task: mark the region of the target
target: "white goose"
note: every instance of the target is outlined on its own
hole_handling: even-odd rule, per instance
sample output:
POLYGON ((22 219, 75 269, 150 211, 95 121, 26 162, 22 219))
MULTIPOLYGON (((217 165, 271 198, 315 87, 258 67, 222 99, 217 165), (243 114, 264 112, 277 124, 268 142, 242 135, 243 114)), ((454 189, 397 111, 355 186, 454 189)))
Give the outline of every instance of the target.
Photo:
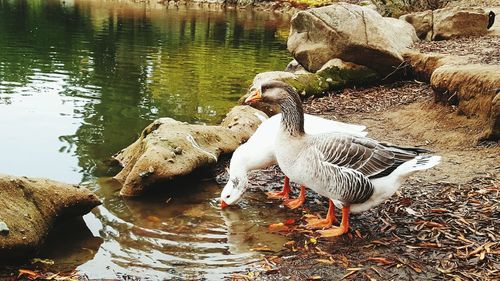
POLYGON ((283 82, 271 81, 263 84, 246 99, 247 104, 261 100, 265 102, 278 104, 282 112, 281 126, 276 141, 275 155, 281 169, 292 181, 304 184, 318 193, 330 199, 330 206, 327 219, 310 222, 309 227, 330 227, 334 218, 333 212, 334 202, 342 207, 342 221, 341 226, 319 231, 322 237, 338 236, 347 232, 349 225, 349 213, 365 211, 383 202, 395 193, 406 177, 420 170, 428 169, 438 164, 441 160, 441 156, 417 156, 427 150, 417 148, 405 148, 379 142, 369 138, 338 133, 328 133, 316 135, 310 135, 304 132, 304 117, 302 105, 299 96, 293 88, 283 82))
MULTIPOLYGON (((275 150, 274 146, 280 126, 281 114, 277 114, 266 120, 262 123, 248 141, 236 149, 231 158, 229 172, 229 178, 227 183, 221 193, 221 208, 237 203, 247 189, 248 179, 247 173, 253 170, 266 168, 277 163, 275 155, 275 150)), ((304 117, 305 121, 305 130, 310 134, 315 134, 329 132, 341 132, 355 134, 361 136, 366 136, 365 126, 349 124, 326 119, 311 115, 306 114, 304 117)), ((302 186, 298 198, 285 201, 285 205, 293 209, 299 207, 305 201, 305 187, 302 186)), ((285 183, 282 192, 268 192, 269 198, 287 198, 290 191, 289 181, 288 177, 285 177, 285 183)))

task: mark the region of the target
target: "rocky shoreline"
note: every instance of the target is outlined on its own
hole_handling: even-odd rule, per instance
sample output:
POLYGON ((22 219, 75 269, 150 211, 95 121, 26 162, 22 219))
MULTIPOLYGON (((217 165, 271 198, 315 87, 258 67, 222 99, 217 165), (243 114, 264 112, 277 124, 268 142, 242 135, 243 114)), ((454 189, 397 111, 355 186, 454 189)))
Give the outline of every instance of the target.
MULTIPOLYGON (((331 91, 352 87, 363 87, 417 79, 431 85, 436 102, 457 107, 460 113, 476 120, 476 125, 481 134, 476 140, 496 140, 500 137, 498 127, 500 116, 496 89, 500 88, 498 65, 471 65, 467 56, 452 56, 445 54, 421 53, 411 49, 419 41, 413 24, 420 28, 414 16, 404 16, 405 20, 383 17, 371 8, 345 3, 339 4, 297 12, 292 18, 290 35, 286 44, 294 59, 284 71, 273 71, 257 74, 253 82, 254 86, 269 80, 281 80, 294 87, 303 98, 323 96, 331 91)), ((153 130, 157 138, 169 141, 149 141, 139 146, 133 143, 116 157, 123 169, 115 178, 124 184, 120 194, 131 196, 138 196, 155 184, 185 176, 201 167, 213 167, 221 154, 230 153, 242 142, 249 138, 261 120, 243 117, 252 128, 242 136, 233 133, 223 137, 227 140, 238 139, 237 143, 227 147, 222 144, 225 140, 210 141, 209 127, 199 128, 195 125, 185 124, 182 133, 175 129, 153 130), (175 160, 170 155, 175 147, 182 147, 183 153, 176 156, 175 160), (187 135, 201 135, 191 144, 181 136, 187 135), (206 151, 210 151, 211 158, 207 156, 206 151)), ((439 22, 436 18, 431 27, 433 35, 441 34, 439 38, 454 38, 488 33, 489 12, 476 8, 459 8, 440 9, 433 12, 441 15, 439 22), (459 29, 459 22, 466 22, 471 26, 467 29, 459 29)), ((256 108, 263 111, 262 116, 275 114, 278 110, 266 104, 256 104, 256 108)), ((151 126, 155 127, 154 123, 141 134, 147 136, 151 126)), ((227 119, 236 114, 229 112, 227 119)), ((430 36, 429 41, 438 38, 430 36)), ((222 127, 228 126, 223 120, 222 127)), ((222 129, 214 127, 218 132, 222 129)))
MULTIPOLYGON (((257 84, 270 79, 283 80, 298 89, 304 99, 317 98, 306 102, 306 109, 313 111, 312 103, 323 104, 315 113, 334 118, 341 114, 355 122, 372 126, 374 137, 389 138, 396 142, 409 135, 420 143, 435 144, 441 152, 456 161, 461 161, 460 148, 466 144, 471 151, 465 157, 472 162, 478 149, 484 157, 496 152, 500 131, 500 74, 498 62, 498 37, 484 37, 491 41, 493 49, 487 51, 489 58, 481 52, 471 59, 466 53, 452 54, 432 53, 434 41, 419 41, 413 24, 417 22, 413 16, 402 17, 408 21, 383 17, 372 9, 344 3, 328 7, 300 12, 293 17, 288 47, 295 60, 286 70, 259 74, 253 82, 257 84), (390 107, 384 105, 386 86, 379 85, 401 80, 401 84, 418 83, 401 91, 408 99, 389 98, 390 107), (350 103, 344 107, 354 109, 355 114, 342 113, 333 101, 338 95, 350 103), (386 127, 380 121, 386 122, 403 133, 385 136, 386 127), (348 92, 367 86, 369 94, 355 97, 348 92), (477 143, 494 140, 493 149, 476 148, 477 143), (376 106, 357 116, 357 108, 368 104, 376 106), (428 133, 441 125, 440 130, 448 133, 449 137, 428 133), (411 129, 399 124, 398 120, 420 125, 411 129), (398 106, 396 113, 380 113, 388 108, 393 109, 398 106), (425 92, 425 98, 419 95, 415 91, 425 92), (365 105, 358 102, 368 97, 365 105), (422 82, 407 82, 414 79, 422 82), (369 118, 379 118, 373 122, 369 118), (415 43, 417 50, 412 50, 415 43), (328 111, 335 107, 335 112, 328 111)), ((218 126, 193 125, 169 119, 159 119, 147 127, 136 142, 118 153, 115 158, 123 169, 115 178, 123 184, 121 195, 138 196, 159 183, 185 176, 200 168, 214 167, 221 155, 230 153, 249 138, 258 125, 277 110, 261 105, 263 112, 246 106, 236 106, 218 126)), ((2 197, 0 212, 0 257, 10 257, 14 251, 21 257, 29 256, 37 250, 58 218, 65 215, 82 216, 100 203, 91 191, 46 180, 0 176, 2 197), (25 206, 26 220, 16 221, 20 211, 8 206, 15 201, 17 206, 25 206), (26 231, 31 225, 35 225, 33 232, 26 231)), ((487 30, 488 12, 471 9, 452 9, 449 24, 432 23, 430 40, 446 38, 434 26, 443 26, 451 40, 467 40, 468 36, 492 34, 487 30), (457 14, 475 19, 467 22, 478 25, 471 34, 455 26, 454 21, 457 14), (463 39, 454 39, 458 35, 463 39)), ((295 14, 299 9, 287 2, 251 2, 201 1, 197 2, 175 1, 163 2, 169 9, 197 5, 201 8, 254 8, 295 14)), ((492 171, 482 166, 472 172, 482 173, 478 185, 472 178, 462 181, 475 191, 484 189, 492 171)), ((490 242, 478 237, 472 245, 476 246, 490 242)), ((442 170, 450 174, 455 167, 448 163, 442 170)), ((404 198, 391 199, 391 208, 404 198)), ((440 180, 436 185, 448 189, 447 183, 440 180)), ((467 46, 472 49, 476 39, 471 39, 467 46)), ((493 159, 483 161, 494 167, 493 159)), ((433 187, 419 185, 426 191, 433 187)), ((418 194, 412 193, 409 197, 414 198, 418 194)), ((494 33, 499 29, 496 23, 494 33)), ((460 183, 453 183, 456 188, 460 183)))

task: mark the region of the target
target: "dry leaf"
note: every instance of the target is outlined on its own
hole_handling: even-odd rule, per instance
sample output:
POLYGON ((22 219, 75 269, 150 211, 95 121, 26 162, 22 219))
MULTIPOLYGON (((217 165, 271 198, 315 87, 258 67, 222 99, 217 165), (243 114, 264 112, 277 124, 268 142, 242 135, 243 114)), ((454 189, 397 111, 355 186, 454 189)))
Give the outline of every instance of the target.
POLYGON ((330 265, 334 264, 334 261, 327 259, 316 259, 316 261, 322 263, 330 265))
POLYGON ((156 223, 162 222, 161 221, 161 219, 159 217, 152 215, 148 216, 147 215, 146 219, 151 222, 156 223))
POLYGON ((35 279, 40 277, 41 276, 37 273, 31 270, 27 269, 18 269, 19 273, 18 278, 22 276, 27 275, 29 279, 35 279))
POLYGON ((371 261, 372 261, 376 262, 380 264, 387 265, 393 264, 394 262, 387 259, 388 258, 378 257, 371 257, 366 260, 371 261))
POLYGON ((272 232, 277 232, 288 231, 289 229, 290 228, 283 223, 276 223, 278 224, 273 224, 269 225, 269 231, 272 232))

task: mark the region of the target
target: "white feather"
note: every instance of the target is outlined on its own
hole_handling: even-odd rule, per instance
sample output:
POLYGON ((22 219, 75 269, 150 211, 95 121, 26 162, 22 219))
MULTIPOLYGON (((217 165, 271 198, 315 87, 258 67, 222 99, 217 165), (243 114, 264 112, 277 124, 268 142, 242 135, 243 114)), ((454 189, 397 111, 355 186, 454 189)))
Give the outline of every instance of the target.
MULTIPOLYGON (((246 189, 248 172, 254 170, 268 167, 277 163, 275 155, 275 143, 281 124, 281 114, 276 114, 262 123, 248 141, 236 149, 230 161, 229 180, 221 194, 221 199, 230 205, 236 203, 241 197, 246 189), (238 178, 238 187, 234 186, 231 179, 238 178)), ((364 132, 366 126, 351 124, 330 120, 308 114, 304 114, 304 127, 307 134, 315 134, 331 132, 339 132, 361 136, 366 136, 368 132, 364 132)))
MULTIPOLYGON (((418 171, 429 169, 439 164, 441 160, 441 156, 427 156, 418 156, 413 159, 402 164, 387 176, 371 180, 371 181, 374 186, 374 192, 370 199, 360 204, 355 204, 351 205, 351 213, 357 213, 362 212, 370 209, 382 203, 394 194, 400 187, 406 178, 418 171)), ((342 204, 336 204, 339 208, 342 204)))

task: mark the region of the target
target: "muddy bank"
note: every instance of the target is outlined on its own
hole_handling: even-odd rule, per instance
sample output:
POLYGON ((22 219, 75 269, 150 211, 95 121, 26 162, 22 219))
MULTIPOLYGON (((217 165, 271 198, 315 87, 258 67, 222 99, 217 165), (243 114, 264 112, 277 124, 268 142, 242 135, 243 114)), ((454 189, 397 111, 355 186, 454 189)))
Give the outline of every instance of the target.
POLYGON ((56 222, 68 218, 81 216, 89 212, 100 203, 99 199, 88 189, 45 179, 8 176, 0 174, 0 260, 11 261, 33 255, 43 243, 56 222))

